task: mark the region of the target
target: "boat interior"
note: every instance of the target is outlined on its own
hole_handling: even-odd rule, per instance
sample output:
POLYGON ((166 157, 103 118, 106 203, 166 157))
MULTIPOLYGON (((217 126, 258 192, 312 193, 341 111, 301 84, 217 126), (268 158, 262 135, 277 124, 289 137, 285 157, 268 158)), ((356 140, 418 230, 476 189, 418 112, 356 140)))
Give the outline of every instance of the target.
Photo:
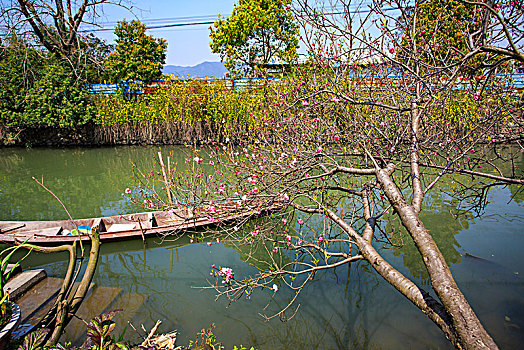
POLYGON ((35 234, 47 236, 55 236, 70 235, 75 229, 85 234, 89 232, 94 227, 98 227, 99 233, 112 233, 155 228, 167 227, 186 222, 194 217, 191 209, 184 208, 175 210, 139 213, 99 218, 94 218, 71 220, 49 221, 4 221, 0 222, 0 234, 35 234))

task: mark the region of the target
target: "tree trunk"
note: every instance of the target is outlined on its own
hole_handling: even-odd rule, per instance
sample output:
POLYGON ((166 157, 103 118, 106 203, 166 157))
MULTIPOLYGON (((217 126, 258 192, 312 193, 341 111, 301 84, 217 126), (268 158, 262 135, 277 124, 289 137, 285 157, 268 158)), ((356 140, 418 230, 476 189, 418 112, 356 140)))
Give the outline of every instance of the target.
POLYGON ((409 233, 422 257, 426 268, 429 274, 432 286, 441 302, 451 318, 458 339, 459 347, 465 349, 498 349, 497 345, 486 331, 455 282, 443 256, 429 232, 419 218, 414 208, 408 204, 386 171, 381 169, 377 171, 377 178, 383 190, 399 216, 403 225, 409 233))

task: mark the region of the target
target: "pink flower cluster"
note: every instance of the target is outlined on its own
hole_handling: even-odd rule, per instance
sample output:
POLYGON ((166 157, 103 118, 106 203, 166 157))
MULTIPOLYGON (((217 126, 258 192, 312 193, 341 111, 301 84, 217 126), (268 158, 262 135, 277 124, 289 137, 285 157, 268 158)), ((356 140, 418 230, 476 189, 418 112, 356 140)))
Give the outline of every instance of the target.
POLYGON ((480 100, 481 96, 481 93, 479 92, 475 92, 473 95, 473 100, 477 101, 480 100))
MULTIPOLYGON (((213 272, 210 273, 211 276, 217 277, 222 277, 223 279, 222 284, 229 283, 231 278, 233 278, 234 273, 232 269, 231 268, 223 267, 215 273, 213 272)), ((215 265, 212 265, 213 268, 215 268, 215 265)))
POLYGON ((288 195, 284 193, 285 194, 279 193, 279 197, 284 200, 287 201, 289 200, 289 196, 288 195))

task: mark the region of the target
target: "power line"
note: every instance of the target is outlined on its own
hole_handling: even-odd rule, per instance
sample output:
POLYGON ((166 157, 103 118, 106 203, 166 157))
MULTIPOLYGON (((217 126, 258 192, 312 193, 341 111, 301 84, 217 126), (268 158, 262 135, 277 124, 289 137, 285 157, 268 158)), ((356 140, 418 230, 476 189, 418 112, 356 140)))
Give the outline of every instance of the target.
MULTIPOLYGON (((187 26, 209 25, 214 24, 216 19, 218 19, 218 15, 206 15, 202 16, 175 17, 169 18, 160 18, 144 20, 143 23, 153 22, 151 25, 146 25, 146 30, 147 30, 182 27, 187 26), (170 23, 154 25, 154 22, 166 22, 175 21, 175 23, 170 23), (180 23, 183 19, 185 22, 180 23), (211 20, 204 20, 209 18, 211 20), (194 20, 192 22, 187 20, 194 20)), ((329 12, 322 13, 329 16, 351 14, 359 14, 368 13, 372 11, 371 9, 356 9, 348 11, 342 10, 336 7, 332 7, 329 12)), ((101 28, 85 29, 78 32, 97 32, 114 31, 114 26, 109 28, 101 28)), ((390 11, 397 10, 396 8, 386 8, 381 11, 390 11)), ((104 25, 116 24, 118 22, 108 22, 104 25)), ((224 16, 230 16, 229 14, 224 16)))
MULTIPOLYGON (((215 20, 219 17, 216 15, 202 15, 198 16, 174 17, 152 18, 139 20, 145 24, 157 24, 160 22, 177 22, 177 23, 181 21, 185 22, 202 21, 208 21, 215 20)), ((112 26, 116 25, 119 21, 108 21, 110 22, 105 22, 101 25, 108 26, 112 26)), ((230 16, 230 14, 227 14, 223 16, 230 16)))
MULTIPOLYGON (((146 30, 177 27, 188 26, 192 26, 210 24, 214 24, 214 20, 209 22, 201 22, 181 23, 177 23, 169 24, 154 26, 146 26, 146 30)), ((97 29, 82 30, 79 32, 97 32, 110 31, 114 31, 115 28, 101 28, 97 29)))

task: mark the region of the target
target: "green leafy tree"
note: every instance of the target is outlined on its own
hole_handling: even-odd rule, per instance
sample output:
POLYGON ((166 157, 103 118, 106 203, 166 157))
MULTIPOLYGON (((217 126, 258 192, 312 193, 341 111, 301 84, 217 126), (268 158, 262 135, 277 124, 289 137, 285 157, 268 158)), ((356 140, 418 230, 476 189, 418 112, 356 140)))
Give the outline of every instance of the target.
POLYGON ((8 122, 13 114, 23 112, 25 108, 25 96, 28 90, 34 86, 35 80, 39 79, 44 60, 41 54, 37 50, 32 48, 23 40, 16 35, 12 34, 5 39, 0 46, 0 122, 4 123, 8 122))
POLYGON ((233 73, 244 73, 251 72, 256 63, 265 64, 276 58, 284 61, 288 61, 296 57, 298 45, 298 27, 290 7, 290 0, 239 0, 230 17, 220 17, 215 23, 210 35, 212 41, 210 45, 213 53, 219 53, 229 71, 233 73))
POLYGON ((81 37, 79 46, 83 54, 84 59, 81 63, 83 66, 81 79, 89 83, 103 83, 110 80, 110 77, 104 66, 105 59, 111 54, 114 49, 114 47, 103 40, 91 34, 81 37))
POLYGON ((90 103, 88 92, 84 89, 83 82, 78 80, 67 66, 58 62, 47 61, 45 67, 42 77, 36 82, 34 88, 28 90, 26 106, 22 116, 24 124, 29 125, 57 126, 62 127, 72 127, 85 124, 93 118, 95 113, 95 107, 90 103))
POLYGON ((34 49, 26 41, 14 35, 0 45, 0 123, 9 125, 30 126, 51 126, 70 127, 87 123, 94 115, 94 108, 90 103, 88 93, 84 90, 85 81, 78 78, 70 65, 66 64, 53 53, 34 49))
POLYGON ((110 75, 115 82, 127 81, 128 82, 141 82, 146 84, 156 79, 160 78, 162 74, 161 70, 165 62, 167 46, 167 42, 163 39, 157 39, 151 36, 145 34, 146 26, 137 20, 133 20, 129 22, 123 21, 118 24, 115 30, 115 34, 117 37, 115 50, 107 58, 105 62, 105 66, 110 75))
MULTIPOLYGON (((402 49, 399 53, 401 57, 407 60, 413 59, 413 55, 420 55, 428 65, 456 64, 465 58, 465 54, 471 52, 472 46, 478 45, 480 39, 479 32, 482 20, 482 12, 475 6, 459 0, 431 0, 418 4, 413 8, 409 9, 404 12, 402 21, 410 24, 407 31, 403 32, 401 40, 402 49), (415 42, 417 50, 412 50, 412 42, 415 42)), ((470 65, 479 63, 477 58, 470 65)))

